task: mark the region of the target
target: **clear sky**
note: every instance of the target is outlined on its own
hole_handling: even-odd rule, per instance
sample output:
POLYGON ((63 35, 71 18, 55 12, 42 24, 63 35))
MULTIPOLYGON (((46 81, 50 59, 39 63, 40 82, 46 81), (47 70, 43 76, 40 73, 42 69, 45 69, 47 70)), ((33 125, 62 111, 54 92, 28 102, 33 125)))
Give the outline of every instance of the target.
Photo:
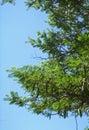
MULTIPOLYGON (((47 118, 33 114, 32 112, 28 112, 25 108, 21 108, 17 106, 13 105, 9 105, 8 102, 2 101, 5 96, 5 94, 10 94, 8 93, 12 90, 19 91, 17 92, 22 93, 23 92, 18 84, 13 81, 13 80, 8 78, 8 73, 7 75, 6 69, 10 69, 12 66, 21 67, 25 65, 28 65, 39 64, 41 61, 35 58, 32 58, 43 54, 37 49, 33 49, 31 45, 29 44, 25 44, 25 41, 27 41, 29 36, 32 37, 36 38, 36 32, 39 30, 44 30, 49 26, 43 21, 47 19, 47 15, 44 13, 39 11, 35 11, 34 9, 27 10, 27 8, 24 3, 24 0, 20 0, 22 1, 17 1, 15 6, 8 4, 3 5, 5 6, 0 6, 0 73, 1 77, 0 86, 0 130, 75 130, 75 121, 74 117, 70 117, 66 119, 60 118, 57 116, 52 117, 51 121, 47 118)), ((79 118, 77 119, 79 128, 79 130, 84 130, 85 126, 88 126, 88 121, 86 117, 82 117, 84 118, 79 118)))

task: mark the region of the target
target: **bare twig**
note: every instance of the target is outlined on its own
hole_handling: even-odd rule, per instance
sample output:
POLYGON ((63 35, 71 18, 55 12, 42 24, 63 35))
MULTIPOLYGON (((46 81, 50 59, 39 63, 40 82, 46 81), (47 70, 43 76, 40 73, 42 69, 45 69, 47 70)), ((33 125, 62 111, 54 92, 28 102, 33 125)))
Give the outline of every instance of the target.
POLYGON ((44 60, 48 60, 50 58, 38 57, 32 57, 34 58, 44 60))
POLYGON ((78 130, 78 126, 77 117, 75 114, 75 120, 76 126, 76 130, 78 130))

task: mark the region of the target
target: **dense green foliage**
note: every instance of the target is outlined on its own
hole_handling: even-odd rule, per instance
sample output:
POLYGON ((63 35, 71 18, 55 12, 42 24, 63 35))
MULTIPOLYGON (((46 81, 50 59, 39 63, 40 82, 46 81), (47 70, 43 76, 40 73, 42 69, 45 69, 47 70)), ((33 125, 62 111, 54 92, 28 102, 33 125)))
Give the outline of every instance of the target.
POLYGON ((17 92, 11 92, 10 96, 7 95, 6 100, 9 100, 10 104, 14 103, 22 107, 26 106, 27 109, 31 110, 35 113, 44 115, 50 117, 53 115, 57 114, 65 118, 70 114, 83 116, 81 115, 84 113, 88 115, 89 113, 89 0, 44 0, 27 0, 29 1, 25 2, 28 7, 32 7, 36 9, 40 9, 41 11, 45 11, 48 15, 48 22, 51 28, 46 31, 42 32, 37 32, 38 37, 35 39, 29 38, 27 41, 31 43, 33 47, 37 47, 38 48, 44 53, 48 54, 48 56, 47 60, 43 62, 38 66, 25 66, 21 68, 15 68, 15 67, 10 70, 8 70, 9 74, 10 77, 14 77, 18 83, 22 84, 22 88, 25 91, 27 96, 23 97, 20 97, 17 92))

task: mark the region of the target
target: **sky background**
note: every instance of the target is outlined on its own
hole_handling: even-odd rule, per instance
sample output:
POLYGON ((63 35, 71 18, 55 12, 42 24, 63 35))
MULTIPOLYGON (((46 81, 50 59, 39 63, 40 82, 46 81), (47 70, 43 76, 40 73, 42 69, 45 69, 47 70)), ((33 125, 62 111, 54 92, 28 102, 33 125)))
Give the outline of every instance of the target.
MULTIPOLYGON (((42 31, 47 29, 48 27, 47 23, 43 21, 47 20, 47 16, 45 13, 31 9, 27 10, 27 8, 24 3, 24 0, 20 0, 22 1, 17 1, 15 6, 8 4, 2 5, 4 6, 0 6, 0 73, 1 77, 0 86, 0 130, 75 130, 76 128, 75 122, 75 118, 74 117, 70 117, 66 119, 60 118, 57 116, 52 117, 51 121, 48 118, 41 116, 36 115, 31 112, 28 112, 25 108, 21 108, 17 106, 13 105, 9 105, 7 101, 6 103, 3 99, 5 96, 5 94, 10 94, 8 93, 12 90, 17 91, 21 94, 23 93, 22 89, 20 87, 16 82, 9 78, 8 79, 8 74, 6 70, 11 68, 12 66, 21 67, 25 65, 29 65, 40 64, 41 60, 32 57, 43 56, 41 55, 45 56, 37 49, 33 49, 31 45, 25 43, 28 39, 29 36, 33 38, 36 38, 36 33, 38 30, 42 31)), ((84 130, 85 127, 88 126, 88 122, 87 117, 82 117, 84 118, 79 118, 77 119, 79 128, 79 130, 84 130)))

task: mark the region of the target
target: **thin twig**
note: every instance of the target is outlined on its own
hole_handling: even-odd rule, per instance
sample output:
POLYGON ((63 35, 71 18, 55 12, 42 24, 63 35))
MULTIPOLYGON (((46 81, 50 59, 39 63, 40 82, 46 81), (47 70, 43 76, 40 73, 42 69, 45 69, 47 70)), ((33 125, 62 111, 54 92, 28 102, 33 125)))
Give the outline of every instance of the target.
POLYGON ((50 58, 38 57, 32 57, 34 58, 44 60, 48 60, 50 58))
POLYGON ((75 120, 76 126, 76 130, 78 130, 78 126, 77 117, 75 114, 75 120))

